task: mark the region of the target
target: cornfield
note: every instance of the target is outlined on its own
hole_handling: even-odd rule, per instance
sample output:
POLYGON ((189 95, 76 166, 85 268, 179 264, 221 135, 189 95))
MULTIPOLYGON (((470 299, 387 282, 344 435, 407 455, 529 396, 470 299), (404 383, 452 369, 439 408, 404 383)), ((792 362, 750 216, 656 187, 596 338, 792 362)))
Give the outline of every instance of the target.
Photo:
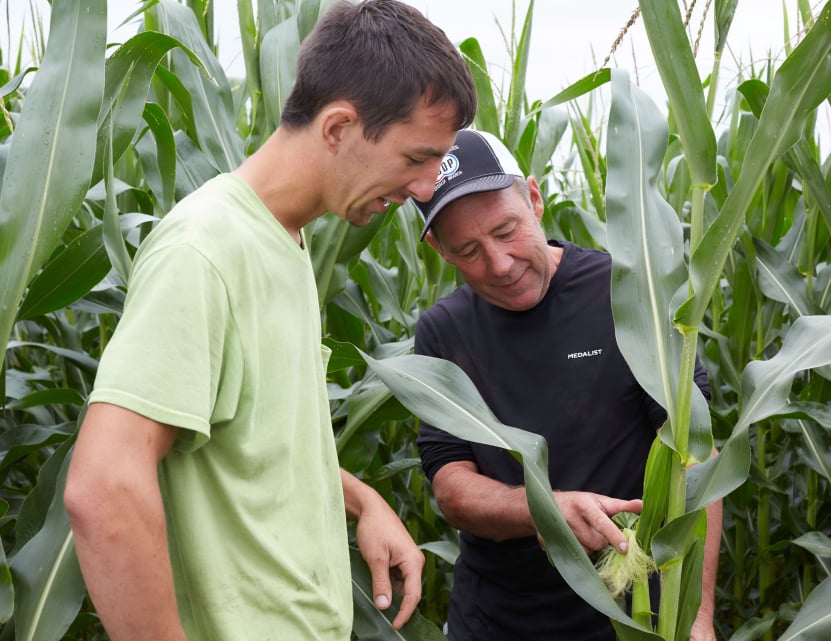
MULTIPOLYGON (((480 106, 475 127, 499 136, 542 187, 547 207, 542 222, 549 236, 611 251, 616 274, 613 301, 621 350, 641 383, 668 410, 669 421, 651 455, 637 540, 655 557, 664 585, 657 627, 629 618, 605 590, 556 509, 533 436, 504 427, 479 407, 475 389, 455 370, 451 387, 436 385, 437 366, 410 355, 415 324, 421 312, 459 285, 459 276, 419 239, 420 220, 411 202, 359 229, 333 216, 320 217, 306 232, 317 280, 325 344, 333 350, 327 376, 340 463, 380 491, 427 553, 420 613, 395 637, 386 615, 374 610, 366 569, 353 554, 354 639, 441 639, 459 536, 438 513, 414 447, 420 419, 521 455, 532 511, 550 557, 580 594, 612 619, 620 639, 684 641, 695 613, 696 571, 700 577, 703 508, 718 499, 725 504, 716 599, 716 631, 724 641, 831 639, 831 242, 831 169, 817 131, 831 90, 831 4, 795 0, 799 23, 784 60, 756 64, 728 90, 728 108, 712 113, 719 68, 738 0, 706 3, 716 25, 715 66, 702 80, 693 55, 695 36, 677 2, 639 0, 640 16, 668 98, 668 118, 633 84, 625 70, 603 68, 547 99, 527 96, 524 85, 533 25, 534 0, 511 40, 513 63, 507 89, 488 76, 485 54, 475 37, 458 45, 475 76, 480 106), (709 408, 691 392, 695 355, 708 369, 713 396, 709 408), (598 116, 596 92, 612 90, 609 112, 598 116), (449 420, 452 407, 468 408, 466 422, 449 420)), ((211 0, 146 0, 136 6, 143 27, 120 46, 107 48, 106 0, 53 0, 48 40, 38 22, 30 25, 35 67, 22 68, 24 38, 0 56, 0 337, 6 343, 0 387, 0 641, 106 639, 83 585, 61 496, 69 456, 102 351, 118 322, 133 254, 145 236, 174 203, 216 174, 233 169, 277 128, 283 99, 292 85, 297 48, 330 3, 325 0, 237 0, 246 76, 229 79, 217 60, 211 0)))

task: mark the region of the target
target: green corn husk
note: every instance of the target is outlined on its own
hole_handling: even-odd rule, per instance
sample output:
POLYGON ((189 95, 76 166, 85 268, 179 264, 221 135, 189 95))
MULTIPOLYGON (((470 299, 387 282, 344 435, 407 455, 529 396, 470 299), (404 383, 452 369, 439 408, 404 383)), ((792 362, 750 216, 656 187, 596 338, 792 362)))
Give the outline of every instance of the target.
POLYGON ((652 572, 656 571, 656 566, 654 560, 646 554, 637 542, 635 530, 628 528, 623 528, 623 532, 628 539, 628 551, 625 555, 612 546, 608 546, 603 552, 596 566, 599 575, 609 590, 612 597, 617 599, 631 590, 633 583, 644 583, 652 572))

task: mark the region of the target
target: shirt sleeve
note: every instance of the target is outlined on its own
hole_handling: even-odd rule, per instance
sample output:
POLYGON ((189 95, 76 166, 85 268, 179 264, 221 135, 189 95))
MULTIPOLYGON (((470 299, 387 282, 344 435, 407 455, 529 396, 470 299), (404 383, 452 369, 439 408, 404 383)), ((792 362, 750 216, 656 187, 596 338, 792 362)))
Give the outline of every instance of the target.
POLYGON ((232 316, 223 280, 211 263, 195 249, 186 245, 177 245, 144 255, 134 265, 123 315, 102 357, 90 402, 108 402, 125 408, 162 423, 183 428, 175 447, 186 450, 196 449, 209 440, 220 384, 239 387, 239 382, 222 375, 224 370, 238 371, 238 367, 226 368, 226 362, 236 350, 229 348, 233 325, 232 316))
MULTIPOLYGON (((417 444, 424 472, 430 482, 441 467, 451 462, 460 461, 475 461, 474 453, 469 443, 431 425, 421 421, 417 444)), ((418 354, 442 358, 447 358, 440 346, 440 342, 437 337, 437 333, 428 317, 422 316, 419 320, 416 327, 414 352, 418 354)))

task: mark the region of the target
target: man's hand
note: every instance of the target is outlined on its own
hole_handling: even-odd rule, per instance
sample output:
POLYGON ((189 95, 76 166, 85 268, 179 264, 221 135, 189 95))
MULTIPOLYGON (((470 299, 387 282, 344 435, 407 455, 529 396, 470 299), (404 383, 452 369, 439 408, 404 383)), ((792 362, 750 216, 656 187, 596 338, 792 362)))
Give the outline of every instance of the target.
POLYGON ((640 513, 642 506, 642 500, 622 500, 588 492, 570 491, 566 492, 555 491, 554 496, 560 511, 576 537, 587 553, 602 549, 610 544, 624 554, 628 548, 627 539, 610 517, 624 511, 640 513))
POLYGON ((393 621, 393 627, 398 630, 410 619, 421 598, 421 574, 425 559, 399 518, 379 494, 350 474, 341 470, 347 515, 357 521, 356 535, 358 547, 371 572, 373 585, 373 596, 377 608, 384 610, 392 604, 392 587, 403 597, 399 610, 393 621))

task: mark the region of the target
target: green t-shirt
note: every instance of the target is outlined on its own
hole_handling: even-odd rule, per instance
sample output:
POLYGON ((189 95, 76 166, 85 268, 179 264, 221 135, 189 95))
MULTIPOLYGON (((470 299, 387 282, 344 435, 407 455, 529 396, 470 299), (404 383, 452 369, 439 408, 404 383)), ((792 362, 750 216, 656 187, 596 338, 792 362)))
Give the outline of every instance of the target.
POLYGON ((240 178, 227 173, 212 180, 178 204, 141 245, 131 274, 124 314, 101 361, 90 402, 108 402, 181 429, 176 443, 159 468, 180 617, 191 641, 347 640, 351 629, 352 604, 344 505, 325 384, 326 348, 322 347, 318 299, 310 259, 240 178))

